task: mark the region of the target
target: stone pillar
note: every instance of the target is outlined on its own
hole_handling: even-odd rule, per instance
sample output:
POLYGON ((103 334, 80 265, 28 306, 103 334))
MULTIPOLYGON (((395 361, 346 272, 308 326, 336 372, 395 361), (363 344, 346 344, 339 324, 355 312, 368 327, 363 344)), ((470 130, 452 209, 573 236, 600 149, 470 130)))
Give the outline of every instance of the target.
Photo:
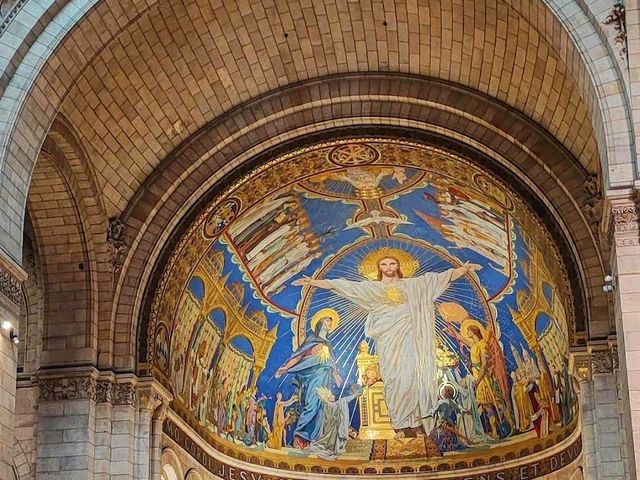
POLYGON ((593 385, 590 354, 586 351, 578 353, 572 353, 573 371, 579 385, 578 397, 579 403, 583 444, 584 472, 584 476, 586 480, 598 480, 598 456, 595 437, 596 433, 595 428, 595 402, 593 396, 593 385))
POLYGON ((96 384, 96 404, 95 444, 94 467, 94 480, 109 480, 111 476, 110 464, 112 455, 111 453, 112 437, 112 424, 113 410, 111 394, 111 382, 99 381, 96 384))
MULTIPOLYGON (((16 383, 17 377, 17 348, 10 336, 10 331, 0 330, 0 373, 1 377, 0 388, 0 479, 15 479, 13 464, 15 438, 14 431, 16 383)), ((9 260, 0 251, 0 322, 6 321, 10 322, 13 332, 17 334, 19 326, 21 298, 22 300, 21 284, 26 278, 26 273, 9 260)))
POLYGON ((94 480, 132 480, 134 471, 135 427, 136 423, 135 396, 135 379, 130 376, 123 376, 118 378, 112 374, 100 378, 96 385, 96 439, 94 480))
POLYGON ((579 395, 584 457, 584 478, 588 480, 627 480, 631 478, 628 466, 627 449, 622 412, 623 409, 618 381, 618 370, 617 347, 614 338, 607 341, 591 342, 583 352, 572 352, 575 376, 579 379, 580 391, 579 395))
POLYGON ((149 379, 142 382, 138 385, 137 395, 138 399, 138 424, 137 431, 135 472, 134 479, 139 480, 160 480, 162 447, 162 423, 166 415, 168 405, 172 398, 171 393, 157 382, 149 379))
POLYGON ((135 379, 129 378, 111 384, 112 419, 110 445, 111 451, 110 480, 132 480, 134 476, 135 461, 134 452, 136 444, 136 410, 135 379))
POLYGON ((159 480, 161 471, 162 423, 172 396, 167 390, 152 380, 146 380, 140 384, 137 377, 131 374, 119 375, 109 372, 100 373, 96 370, 63 369, 55 372, 40 373, 38 381, 39 390, 38 419, 37 478, 48 480, 159 480))
POLYGON ((39 389, 36 475, 37 479, 66 479, 70 480, 93 479, 94 469, 94 461, 96 406, 95 398, 96 386, 95 372, 86 370, 49 372, 47 377, 40 376, 38 381, 39 389))
POLYGON ((611 274, 614 280, 612 296, 619 352, 620 370, 619 379, 623 416, 626 420, 624 427, 626 452, 631 479, 640 478, 640 402, 640 234, 637 205, 632 191, 608 196, 605 221, 608 226, 609 242, 611 249, 611 274))
POLYGON ((591 353, 593 381, 593 398, 595 407, 594 418, 596 448, 599 455, 599 478, 606 478, 610 480, 624 480, 628 478, 625 469, 625 440, 619 412, 617 373, 617 359, 609 345, 594 344, 589 346, 591 353))

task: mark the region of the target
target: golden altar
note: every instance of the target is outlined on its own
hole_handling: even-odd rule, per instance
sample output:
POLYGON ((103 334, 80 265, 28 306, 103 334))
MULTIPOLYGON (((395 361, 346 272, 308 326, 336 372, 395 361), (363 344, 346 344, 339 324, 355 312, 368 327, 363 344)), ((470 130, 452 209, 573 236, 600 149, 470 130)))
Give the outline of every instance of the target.
POLYGON ((380 375, 378 355, 369 354, 369 344, 364 340, 360 345, 356 360, 358 371, 358 383, 362 385, 364 392, 359 398, 360 422, 359 439, 391 439, 395 437, 395 432, 392 428, 387 405, 384 398, 384 386, 380 375))

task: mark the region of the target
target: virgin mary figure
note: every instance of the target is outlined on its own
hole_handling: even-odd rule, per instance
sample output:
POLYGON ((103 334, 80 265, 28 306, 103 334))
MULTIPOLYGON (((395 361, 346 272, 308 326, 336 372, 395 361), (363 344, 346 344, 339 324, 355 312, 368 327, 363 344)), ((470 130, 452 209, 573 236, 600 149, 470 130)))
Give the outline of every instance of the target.
POLYGON ((302 449, 307 448, 312 442, 316 441, 320 433, 323 415, 323 402, 318 392, 324 389, 331 389, 335 385, 340 386, 342 382, 335 363, 332 346, 328 338, 329 333, 335 329, 339 322, 339 317, 336 311, 332 309, 322 309, 315 314, 311 321, 311 332, 299 347, 276 373, 276 379, 285 374, 293 375, 298 389, 298 396, 301 408, 300 415, 294 431, 293 446, 302 449))

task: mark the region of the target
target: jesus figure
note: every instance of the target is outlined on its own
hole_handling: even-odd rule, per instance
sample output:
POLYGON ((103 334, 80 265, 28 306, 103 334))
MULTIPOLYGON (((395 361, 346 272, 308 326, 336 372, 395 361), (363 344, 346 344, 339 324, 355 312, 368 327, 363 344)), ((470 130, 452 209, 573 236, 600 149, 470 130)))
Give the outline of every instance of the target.
POLYGON ((466 274, 481 269, 479 265, 466 263, 462 266, 438 273, 432 271, 413 278, 404 278, 400 262, 396 256, 384 256, 377 261, 377 281, 351 281, 343 279, 320 280, 304 277, 293 282, 297 286, 310 286, 330 290, 339 295, 350 300, 368 312, 365 324, 365 335, 375 341, 379 360, 381 377, 384 384, 384 395, 392 425, 398 438, 424 435, 424 421, 438 400, 438 389, 436 359, 434 302, 453 282, 466 274))

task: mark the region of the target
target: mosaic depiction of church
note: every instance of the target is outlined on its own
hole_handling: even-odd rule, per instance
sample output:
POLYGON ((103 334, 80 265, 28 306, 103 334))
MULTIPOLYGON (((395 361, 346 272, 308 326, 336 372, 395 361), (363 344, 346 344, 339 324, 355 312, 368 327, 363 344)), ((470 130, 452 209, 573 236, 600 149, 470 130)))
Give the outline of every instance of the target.
POLYGON ((233 455, 280 456, 288 468, 307 459, 350 465, 383 459, 408 461, 446 456, 454 466, 459 456, 467 462, 536 451, 571 433, 577 412, 574 382, 567 369, 571 299, 562 263, 546 231, 520 199, 492 176, 466 160, 420 144, 381 139, 364 139, 323 144, 288 154, 260 167, 233 185, 204 212, 186 234, 165 270, 153 309, 154 336, 150 340, 154 366, 175 394, 174 407, 207 441, 233 455))

